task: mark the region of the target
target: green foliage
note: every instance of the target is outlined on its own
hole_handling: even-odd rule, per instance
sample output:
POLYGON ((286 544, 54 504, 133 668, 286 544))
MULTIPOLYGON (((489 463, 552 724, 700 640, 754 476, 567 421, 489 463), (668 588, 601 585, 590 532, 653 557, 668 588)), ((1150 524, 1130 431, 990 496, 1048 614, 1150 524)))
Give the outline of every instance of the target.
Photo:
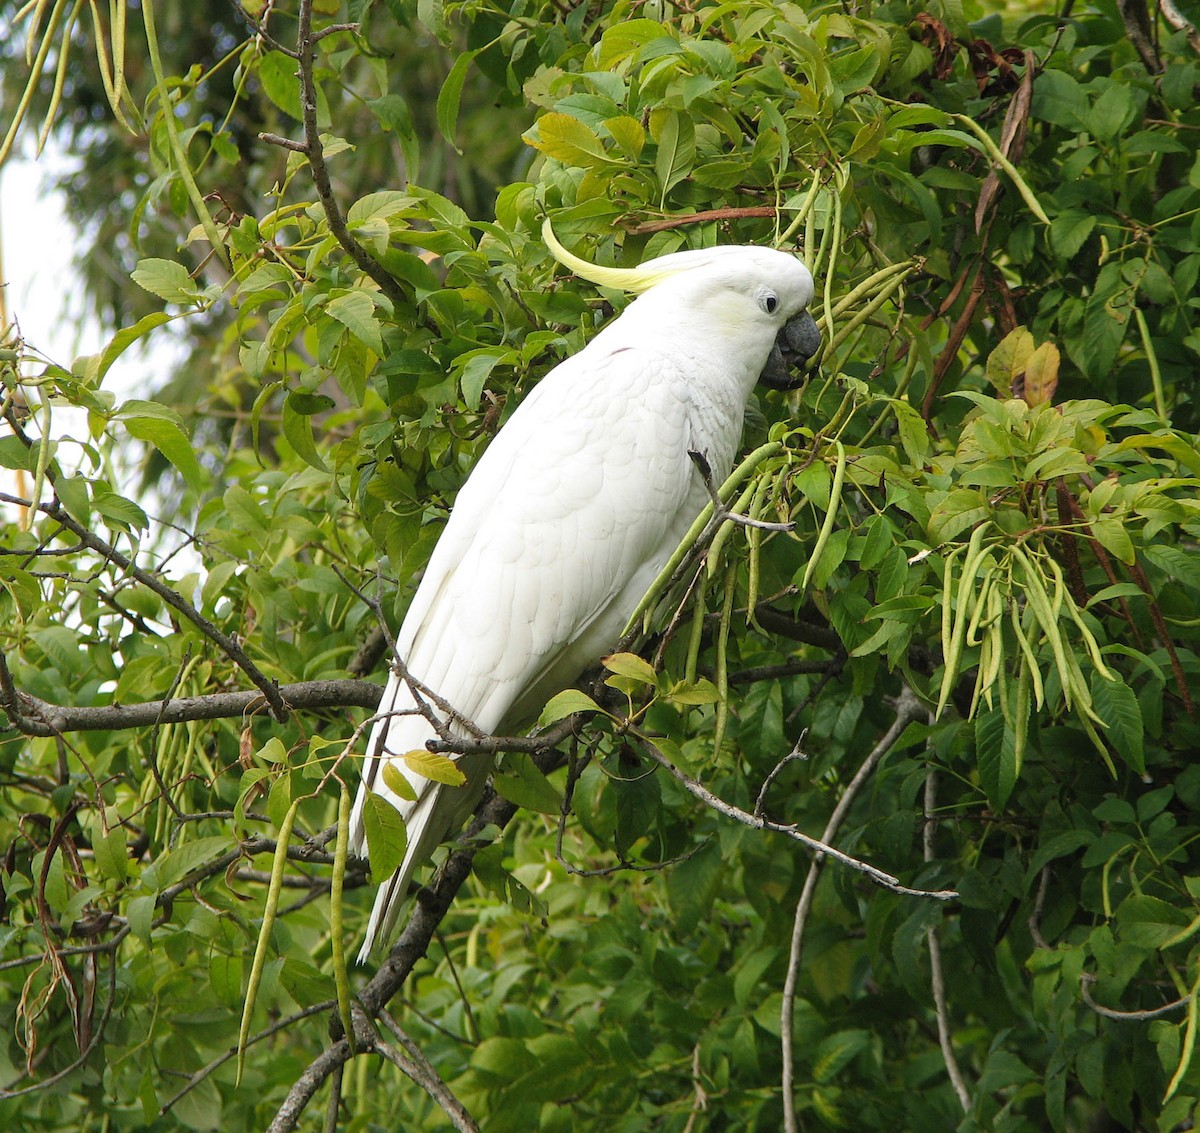
MULTIPOLYGON (((547 729, 578 712, 581 742, 547 775, 523 752, 501 756, 495 789, 526 811, 487 849, 392 1013, 484 1129, 782 1129, 783 988, 792 986, 792 1101, 803 1128, 1086 1130, 1102 1111, 1126 1128, 1168 1130, 1190 1120, 1200 1097, 1196 1044, 1200 907, 1197 628, 1200 624, 1197 278, 1200 274, 1197 60, 1184 32, 1162 31, 1153 75, 1111 10, 986 13, 979 5, 601 4, 515 2, 321 8, 316 26, 362 21, 319 39, 316 76, 324 154, 347 229, 386 285, 334 233, 302 153, 260 148, 259 128, 299 133, 296 61, 253 36, 175 63, 171 127, 151 79, 126 99, 144 144, 127 244, 144 239, 127 327, 100 356, 36 370, 5 343, 0 463, 40 514, 9 505, 0 557, 6 732, 0 743, 4 1006, 0 1069, 0 1095, 0 1124, 27 1130, 264 1128, 349 1007, 342 949, 365 922, 365 883, 388 876, 404 847, 394 810, 368 808, 373 856, 334 888, 364 717, 345 708, 270 717, 273 687, 363 674, 376 593, 395 622, 472 462, 518 399, 557 361, 582 347, 621 299, 564 277, 539 238, 543 216, 576 255, 622 266, 677 249, 734 241, 797 246, 814 272, 824 345, 803 389, 751 407, 743 462, 645 603, 596 684, 559 694, 540 714, 547 729), (791 983, 788 952, 811 858, 758 819, 820 835, 909 688, 924 705, 852 799, 834 844, 917 889, 956 889, 951 905, 899 894, 828 861, 814 890, 791 983), (154 390, 121 402, 104 386, 123 350, 171 317, 216 334, 197 415, 154 390), (154 713, 142 728, 76 713, 257 687, 264 697, 221 719, 154 713), (237 201, 207 202, 230 268, 210 257, 178 154, 203 195, 237 172, 237 201), (162 497, 127 489, 130 438, 161 456, 162 497), (966 1086, 965 1106, 948 1078, 931 981, 937 954, 947 1007, 942 1021, 966 1086), (688 793, 693 780, 752 822, 742 825, 688 793)), ((446 1116, 420 1087, 363 1054, 343 1077, 341 1128, 443 1128, 446 1116)), ((454 779, 452 760, 419 752, 420 771, 454 779)))

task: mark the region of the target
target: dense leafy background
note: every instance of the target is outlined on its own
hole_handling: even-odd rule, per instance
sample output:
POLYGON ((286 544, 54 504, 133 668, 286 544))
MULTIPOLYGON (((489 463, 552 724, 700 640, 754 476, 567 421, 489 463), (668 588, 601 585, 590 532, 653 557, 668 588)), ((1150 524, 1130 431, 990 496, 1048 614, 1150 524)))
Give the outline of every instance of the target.
MULTIPOLYGON (((258 135, 301 136, 296 64, 233 12, 142 0, 157 23, 163 78, 151 74, 142 16, 129 13, 127 134, 112 122, 83 16, 55 129, 83 164, 70 183, 96 308, 123 330, 103 356, 50 366, 6 343, 0 461, 50 512, 8 515, 0 552, 4 652, 14 688, 51 705, 127 704, 253 687, 211 634, 165 602, 160 579, 280 684, 381 671, 369 594, 394 624, 472 461, 524 390, 586 341, 620 301, 557 271, 538 234, 546 212, 567 246, 595 261, 627 264, 681 247, 733 241, 796 245, 815 272, 827 348, 802 392, 763 396, 747 418, 747 451, 774 442, 734 496, 741 510, 798 523, 791 535, 726 529, 634 646, 655 671, 624 661, 607 712, 590 713, 572 765, 545 778, 522 757, 505 757, 499 791, 527 808, 488 850, 392 1010, 484 1129, 781 1129, 781 1010, 796 913, 811 858, 787 838, 738 825, 696 801, 611 719, 649 703, 642 726, 678 766, 747 811, 790 751, 762 801, 767 815, 818 836, 858 767, 916 695, 921 706, 852 804, 836 844, 919 888, 957 890, 950 904, 891 893, 847 869, 826 866, 805 917, 794 1000, 794 1100, 802 1128, 1161 1130, 1188 1127, 1200 1090, 1192 1058, 1200 978, 1196 643, 1200 614, 1197 276, 1200 272, 1199 60, 1195 37, 1145 8, 888 4, 448 3, 320 5, 316 25, 358 22, 319 41, 318 110, 333 187, 352 234, 392 278, 383 292, 331 237, 306 161, 258 135), (186 372, 136 401, 105 392, 122 348, 162 323, 164 304, 196 345, 186 372), (940 974, 959 1089, 949 1079, 931 977, 940 974), (145 445, 148 486, 135 492, 113 461, 145 445), (88 410, 70 437, 46 431, 65 403, 88 410), (220 255, 197 224, 199 197, 219 230, 220 255)), ((263 1128, 328 1039, 328 1010, 300 1018, 250 1048, 240 1087, 232 1059, 199 1074, 236 1042, 277 830, 300 797, 285 887, 252 1020, 254 1032, 335 996, 327 856, 302 846, 334 823, 360 709, 24 736, 17 725, 56 720, 4 688, 11 726, 0 744, 2 1086, 0 1124, 20 1130, 263 1128)), ((419 1088, 374 1057, 347 1067, 337 1128, 444 1128, 447 1118, 419 1088)), ((28 74, 11 29, 3 34, 6 123, 28 74)), ((364 871, 347 874, 346 943, 365 918, 364 871)), ((272 8, 270 36, 294 45, 295 11, 272 8)), ((53 47, 33 113, 52 107, 53 47)))

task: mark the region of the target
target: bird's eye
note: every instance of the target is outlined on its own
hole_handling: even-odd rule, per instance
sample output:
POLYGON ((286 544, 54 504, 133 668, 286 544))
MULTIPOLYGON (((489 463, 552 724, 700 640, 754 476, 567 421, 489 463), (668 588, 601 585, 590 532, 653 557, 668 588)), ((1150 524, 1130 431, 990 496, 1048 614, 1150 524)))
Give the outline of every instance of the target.
POLYGON ((773 314, 776 310, 778 306, 778 298, 774 292, 764 289, 758 296, 759 306, 768 314, 773 314))

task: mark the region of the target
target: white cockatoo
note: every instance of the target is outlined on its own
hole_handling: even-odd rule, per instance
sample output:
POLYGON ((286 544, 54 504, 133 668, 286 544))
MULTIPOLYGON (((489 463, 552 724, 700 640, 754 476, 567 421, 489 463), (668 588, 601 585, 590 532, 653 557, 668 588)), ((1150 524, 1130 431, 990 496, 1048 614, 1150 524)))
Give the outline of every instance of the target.
MULTIPOLYGON (((396 650, 408 674, 483 733, 504 734, 538 713, 544 703, 614 646, 628 618, 711 496, 689 452, 703 454, 717 484, 731 471, 749 395, 758 381, 790 385, 786 353, 808 358, 819 348, 820 336, 807 308, 813 294, 813 278, 796 256, 758 246, 727 246, 664 255, 633 269, 602 268, 577 259, 559 245, 547 223, 542 233, 556 257, 579 276, 640 295, 583 349, 554 368, 523 401, 484 452, 460 492, 396 638, 396 650)), ((398 809, 408 829, 403 863, 378 892, 359 959, 364 963, 376 945, 391 938, 413 873, 474 809, 490 771, 492 756, 472 753, 456 757, 466 784, 452 787, 418 775, 402 758, 438 736, 407 681, 394 670, 382 696, 351 821, 351 849, 364 853, 363 807, 371 791, 398 809), (384 782, 386 760, 409 782, 417 801, 404 800, 384 782)), ((468 734, 462 720, 438 711, 451 734, 468 734)), ((425 711, 439 710, 424 696, 425 711)))

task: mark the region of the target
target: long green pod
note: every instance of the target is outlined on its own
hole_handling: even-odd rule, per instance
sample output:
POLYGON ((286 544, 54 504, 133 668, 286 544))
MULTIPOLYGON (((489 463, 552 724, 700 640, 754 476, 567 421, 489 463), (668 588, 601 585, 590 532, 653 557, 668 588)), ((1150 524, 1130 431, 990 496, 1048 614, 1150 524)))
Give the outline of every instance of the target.
POLYGON ((50 14, 50 19, 35 56, 33 54, 33 44, 36 37, 36 29, 46 5, 40 3, 35 10, 35 21, 31 28, 31 34, 27 40, 26 59, 30 74, 18 103, 10 119, 9 127, 0 146, 0 167, 7 160, 38 86, 46 60, 53 45, 55 32, 69 0, 57 0, 50 14))
POLYGON ((709 578, 707 570, 702 568, 697 579, 693 596, 693 614, 689 636, 688 649, 685 666, 685 680, 688 685, 694 685, 697 678, 698 659, 701 647, 706 616, 706 598, 709 578))
POLYGON ((60 44, 52 91, 38 139, 36 155, 40 157, 58 114, 65 84, 72 40, 72 29, 86 0, 76 0, 66 19, 60 39, 60 44))
POLYGON ((949 648, 943 655, 943 677, 934 718, 939 718, 948 700, 960 665, 970 610, 964 609, 970 602, 970 597, 974 592, 974 581, 984 557, 991 551, 982 545, 984 536, 991 522, 983 521, 974 530, 968 543, 963 572, 957 587, 957 608, 949 648))
POLYGON ((980 140, 989 156, 1011 179, 1031 211, 1039 221, 1048 226, 1051 222, 1034 194, 1012 162, 1005 156, 988 133, 972 119, 966 115, 952 114, 953 119, 966 127, 980 140))
POLYGON ((283 877, 287 860, 287 852, 291 834, 302 798, 292 802, 279 829, 269 885, 260 929, 252 964, 238 1037, 237 1054, 236 1085, 240 1085, 244 1067, 245 1054, 256 1000, 266 962, 266 956, 283 886, 283 877))
MULTIPOLYGON (((628 634, 640 620, 647 618, 653 606, 670 583, 677 569, 690 552, 712 517, 713 508, 711 500, 697 517, 669 560, 640 601, 625 625, 622 636, 628 634)), ((719 490, 718 495, 724 500, 764 461, 777 454, 784 448, 781 441, 771 441, 754 450, 732 471, 719 490)))
POLYGON ((332 959, 339 1013, 343 1032, 353 1052, 355 1046, 351 1009, 351 992, 344 947, 343 916, 343 885, 348 856, 351 797, 345 784, 339 782, 339 796, 336 834, 330 896, 330 924, 332 959))
POLYGON ((1104 679, 1111 681, 1119 679, 1106 665, 1098 643, 1083 617, 1067 588, 1061 567, 1054 559, 1049 559, 1050 565, 1058 583, 1063 589, 1064 594, 1063 603, 1068 613, 1075 623, 1094 666, 1104 679))
POLYGON ((943 573, 941 603, 941 641, 943 660, 950 655, 953 625, 953 603, 954 583, 953 564, 958 555, 966 550, 965 545, 959 544, 952 549, 943 561, 943 573))
POLYGON ((893 288, 888 286, 895 276, 903 277, 911 273, 919 265, 914 261, 903 261, 899 263, 887 265, 862 281, 853 289, 834 304, 833 311, 835 317, 850 309, 854 308, 868 295, 874 294, 877 290, 886 290, 889 295, 893 288))
POLYGON ((1181 1053, 1179 1061, 1165 1092, 1163 1099, 1164 1106, 1173 1097, 1192 1062, 1195 1046, 1198 1018, 1198 1000, 1200 1000, 1200 978, 1199 976, 1189 992, 1187 1019, 1181 1053))
POLYGON ((1013 720, 1015 772, 1019 777, 1027 744, 1028 729, 1030 713, 1030 670, 1025 664, 1019 664, 1016 685, 1016 691, 1013 720))
POLYGON ((1071 689, 1070 673, 1066 658, 1066 652, 1059 628, 1048 596, 1045 590, 1040 572, 1020 547, 1014 545, 1012 552, 1015 560, 1021 565, 1025 578, 1025 588, 1027 599, 1051 647, 1065 697, 1070 705, 1071 689))
MULTIPOLYGON (((759 591, 761 546, 763 531, 756 527, 748 527, 747 532, 748 562, 748 576, 746 605, 748 622, 754 622, 759 591)), ((758 479, 755 493, 748 513, 751 519, 759 520, 766 508, 766 497, 775 485, 777 477, 770 473, 758 479)))
POLYGON ((811 555, 805 569, 800 588, 802 594, 806 591, 835 526, 846 470, 846 454, 842 443, 839 439, 835 444, 837 453, 834 476, 831 488, 829 505, 811 555))
POLYGON ((1036 708, 1040 710, 1044 705, 1044 689, 1040 669, 1031 645, 1026 637, 1020 613, 1016 601, 1010 603, 1010 615, 1017 642, 1025 661, 1025 669, 1028 673, 1032 682, 1036 708))
MULTIPOLYGON (((726 520, 719 527, 711 542, 707 555, 707 570, 710 577, 714 576, 720 564, 725 544, 738 525, 732 520, 726 520)), ((750 483, 729 509, 737 514, 744 514, 749 506, 757 488, 757 483, 750 483)))
POLYGON ((189 200, 199 219, 213 252, 226 268, 230 267, 229 254, 222 240, 217 226, 192 174, 184 148, 179 136, 174 104, 168 87, 159 49, 154 16, 154 0, 141 0, 148 52, 155 81, 155 87, 164 120, 164 125, 175 166, 189 200))
POLYGON ((990 602, 993 591, 998 584, 997 570, 993 569, 987 572, 973 602, 970 616, 968 620, 965 640, 966 646, 975 646, 981 644, 981 639, 976 632, 986 628, 987 618, 984 613, 990 609, 990 602))
POLYGON ((736 564, 730 563, 725 576, 725 591, 716 646, 716 663, 715 682, 719 697, 716 707, 712 758, 715 764, 719 755, 727 727, 729 710, 728 687, 728 641, 734 601, 736 594, 736 564))
POLYGON ((890 286, 875 296, 866 304, 857 310, 853 317, 834 334, 823 353, 822 357, 831 357, 847 338, 875 314, 884 304, 888 302, 907 276, 915 270, 914 264, 903 273, 892 278, 890 286))
MULTIPOLYGON (((788 243, 799 229, 806 224, 815 205, 816 199, 821 186, 821 178, 814 176, 811 184, 795 216, 787 228, 778 239, 775 246, 779 248, 788 243)), ((804 250, 807 254, 807 245, 804 250)))

